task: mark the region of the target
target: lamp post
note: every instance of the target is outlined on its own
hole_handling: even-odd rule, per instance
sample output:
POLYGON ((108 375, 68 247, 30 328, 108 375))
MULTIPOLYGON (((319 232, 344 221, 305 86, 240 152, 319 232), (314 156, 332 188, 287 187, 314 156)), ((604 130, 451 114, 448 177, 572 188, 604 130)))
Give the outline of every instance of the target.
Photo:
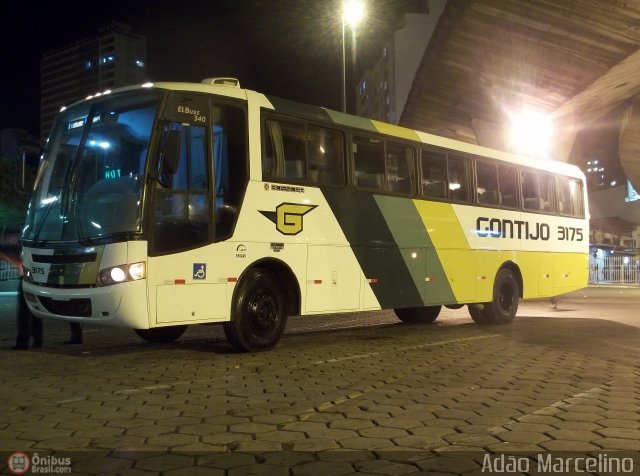
POLYGON ((355 28, 361 21, 364 15, 364 8, 362 2, 359 0, 344 0, 342 7, 342 13, 341 17, 342 23, 342 103, 342 112, 347 112, 346 103, 346 57, 345 34, 345 27, 347 23, 351 27, 352 37, 352 42, 355 42, 355 28))

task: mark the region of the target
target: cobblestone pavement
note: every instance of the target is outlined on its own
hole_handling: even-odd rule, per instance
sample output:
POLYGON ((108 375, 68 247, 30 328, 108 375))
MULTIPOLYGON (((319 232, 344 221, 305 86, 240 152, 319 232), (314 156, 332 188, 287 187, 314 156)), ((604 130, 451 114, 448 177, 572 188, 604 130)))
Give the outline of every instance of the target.
POLYGON ((290 319, 285 337, 274 351, 256 354, 234 354, 218 326, 192 327, 175 345, 153 345, 141 341, 129 330, 90 328, 85 331, 85 346, 63 346, 69 326, 58 322, 45 322, 45 348, 27 351, 8 350, 13 344, 13 298, 0 296, 0 470, 8 474, 7 462, 19 450, 31 460, 31 471, 46 469, 72 474, 325 475, 357 473, 385 475, 423 474, 540 473, 589 474, 640 474, 640 402, 638 288, 593 288, 561 298, 558 309, 550 310, 546 301, 522 302, 517 320, 510 326, 480 327, 473 324, 465 309, 443 311, 436 324, 421 326, 402 324, 389 312, 290 319))

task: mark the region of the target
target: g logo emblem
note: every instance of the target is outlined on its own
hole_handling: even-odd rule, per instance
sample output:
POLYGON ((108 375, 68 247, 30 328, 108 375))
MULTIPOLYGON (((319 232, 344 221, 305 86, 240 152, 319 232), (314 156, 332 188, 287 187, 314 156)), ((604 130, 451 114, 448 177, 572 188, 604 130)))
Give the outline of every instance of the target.
POLYGON ((281 233, 285 235, 298 235, 303 229, 303 216, 318 206, 316 205, 311 205, 288 203, 283 203, 276 207, 276 212, 260 211, 263 215, 276 224, 276 229, 281 233))

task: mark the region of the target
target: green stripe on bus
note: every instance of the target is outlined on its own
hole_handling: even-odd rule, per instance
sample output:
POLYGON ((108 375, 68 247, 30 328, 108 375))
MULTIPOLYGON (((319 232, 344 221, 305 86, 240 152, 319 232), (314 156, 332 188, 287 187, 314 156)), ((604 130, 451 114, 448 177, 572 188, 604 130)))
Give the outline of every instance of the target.
POLYGON ((340 112, 330 110, 326 110, 326 111, 334 123, 341 125, 369 131, 373 132, 377 132, 376 128, 373 124, 371 120, 355 116, 350 115, 340 112))
POLYGON ((399 248, 406 267, 410 274, 414 285, 419 291, 424 305, 429 305, 455 302, 456 300, 434 246, 427 230, 413 200, 409 200, 405 198, 377 195, 375 199, 399 248))
POLYGON ((382 308, 411 307, 421 306, 423 302, 419 288, 415 285, 414 280, 386 219, 372 194, 346 189, 323 188, 322 191, 343 232, 350 244, 366 278, 372 281, 370 286, 382 308))

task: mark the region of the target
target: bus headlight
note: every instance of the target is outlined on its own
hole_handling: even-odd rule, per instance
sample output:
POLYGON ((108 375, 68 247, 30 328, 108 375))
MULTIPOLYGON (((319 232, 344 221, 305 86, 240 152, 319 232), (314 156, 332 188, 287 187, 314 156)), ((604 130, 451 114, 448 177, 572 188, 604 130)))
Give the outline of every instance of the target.
POLYGON ((106 286, 129 281, 133 281, 143 279, 146 277, 146 268, 145 261, 131 264, 117 266, 104 269, 99 272, 98 281, 98 285, 102 286, 106 286))

